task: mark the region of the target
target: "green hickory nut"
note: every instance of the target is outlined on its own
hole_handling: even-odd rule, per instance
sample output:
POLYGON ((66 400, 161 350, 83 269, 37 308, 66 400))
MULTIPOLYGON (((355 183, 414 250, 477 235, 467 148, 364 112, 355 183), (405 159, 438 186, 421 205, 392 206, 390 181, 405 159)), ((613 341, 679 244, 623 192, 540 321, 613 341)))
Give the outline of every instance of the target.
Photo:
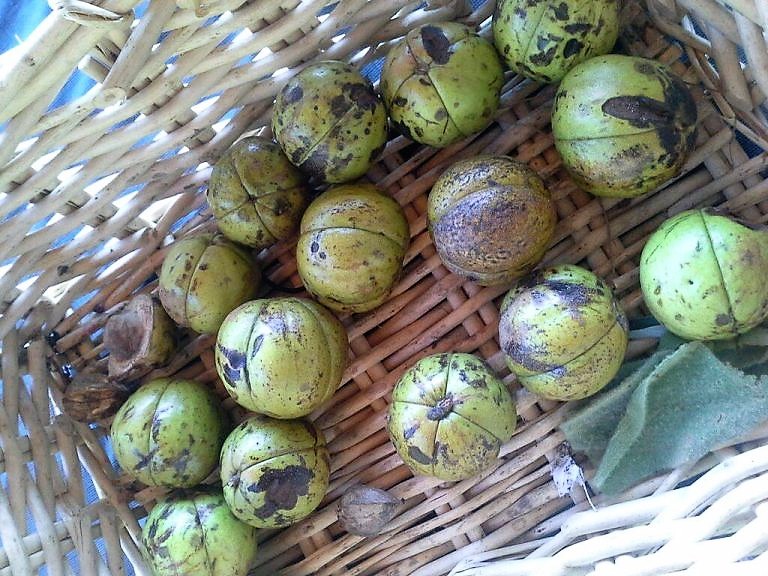
POLYGON ((504 81, 502 64, 493 45, 464 25, 450 22, 425 25, 412 30, 390 50, 382 69, 380 87, 383 99, 392 121, 404 135, 417 142, 436 147, 444 147, 483 130, 491 123, 499 106, 501 89, 504 81))
POLYGON ((695 102, 685 83, 663 64, 644 58, 612 54, 593 58, 573 68, 563 79, 556 94, 552 118, 554 142, 566 169, 581 188, 597 196, 614 197, 635 197, 652 190, 678 175, 694 145, 697 110, 695 102))
POLYGON ((495 46, 511 70, 539 82, 552 83, 559 82, 571 68, 587 59, 610 52, 617 38, 619 29, 619 6, 616 0, 523 0, 500 0, 494 13, 492 27, 495 46))
POLYGON ((649 238, 642 252, 640 262, 640 283, 646 305, 655 318, 676 335, 691 340, 715 340, 732 338, 755 327, 768 317, 768 232, 752 229, 726 216, 716 214, 706 209, 687 210, 666 220, 649 238))
POLYGON ((511 438, 516 426, 516 409, 510 392, 484 361, 474 355, 462 353, 442 353, 423 358, 403 374, 393 390, 387 425, 390 437, 400 457, 414 472, 447 481, 456 481, 472 477, 489 468, 497 459, 501 446, 511 438))
POLYGON ((316 181, 327 183, 340 183, 353 180, 365 174, 370 166, 383 149, 387 139, 387 116, 384 106, 369 80, 349 64, 337 61, 323 61, 308 66, 289 80, 277 95, 273 111, 272 127, 276 140, 292 163, 316 181))
POLYGON ((334 186, 312 201, 302 218, 296 252, 298 272, 307 290, 326 306, 336 311, 349 312, 366 312, 378 306, 386 300, 399 277, 410 238, 408 222, 401 208, 395 200, 367 182, 334 186))
POLYGON ((250 525, 260 528, 279 528, 289 526, 309 515, 321 502, 329 486, 330 458, 322 432, 307 419, 280 420, 261 415, 254 415, 237 426, 226 440, 221 452, 221 478, 225 500, 235 516, 250 525))
POLYGON ((228 508, 220 491, 193 491, 179 490, 158 501, 149 514, 141 533, 142 553, 155 576, 245 576, 255 559, 257 551, 257 529, 238 520, 228 508))
POLYGON ((522 280, 508 292, 501 304, 499 326, 500 345, 505 355, 507 365, 526 389, 544 398, 556 400, 576 400, 592 395, 602 388, 615 376, 623 361, 628 342, 628 324, 626 316, 607 285, 592 272, 574 265, 558 265, 532 274, 522 280))
POLYGON ((315 301, 293 297, 253 300, 242 305, 229 314, 219 330, 215 350, 215 365, 226 389, 236 402, 247 409, 276 418, 294 418, 307 415, 331 397, 340 384, 347 361, 348 341, 344 326, 332 313, 315 301))
POLYGON ((550 194, 537 174, 525 164, 504 156, 481 156, 456 162, 439 177, 429 194, 427 219, 429 231, 438 253, 446 267, 452 272, 470 278, 483 286, 508 283, 530 271, 542 258, 553 237, 557 217, 550 194))
POLYGON ((220 235, 205 234, 176 242, 169 250, 163 262, 159 279, 159 297, 166 312, 180 326, 188 327, 199 333, 216 333, 227 314, 241 304, 255 297, 260 285, 261 273, 246 251, 220 235))
POLYGON ((187 488, 197 485, 209 476, 215 469, 221 447, 228 430, 228 423, 217 396, 203 384, 194 381, 177 379, 156 379, 140 387, 121 407, 115 416, 111 428, 111 438, 115 456, 121 468, 144 484, 156 486, 187 488))
POLYGON ((305 176, 287 159, 278 145, 268 139, 257 137, 248 137, 239 141, 225 153, 213 167, 206 197, 220 231, 231 240, 261 250, 292 235, 297 229, 301 216, 309 201, 309 194, 305 176))

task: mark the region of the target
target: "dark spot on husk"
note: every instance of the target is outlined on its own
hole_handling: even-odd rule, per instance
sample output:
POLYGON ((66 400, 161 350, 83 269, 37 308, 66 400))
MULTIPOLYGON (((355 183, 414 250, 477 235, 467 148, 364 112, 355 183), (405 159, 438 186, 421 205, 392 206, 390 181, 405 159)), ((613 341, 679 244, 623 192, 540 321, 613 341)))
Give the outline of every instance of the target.
POLYGON ((656 73, 656 69, 651 63, 647 62, 636 62, 634 66, 637 71, 642 74, 647 75, 653 75, 656 73))
POLYGON ((586 23, 572 23, 564 26, 565 31, 570 34, 578 34, 583 35, 587 33, 591 29, 591 25, 586 23))
POLYGON ((734 320, 730 314, 722 313, 717 315, 715 322, 718 326, 723 326, 731 324, 734 320))
POLYGON ((421 29, 421 37, 423 45, 428 55, 438 64, 445 64, 449 61, 450 55, 450 42, 443 32, 439 27, 427 25, 421 29))
POLYGON ((531 56, 530 61, 534 64, 538 66, 544 66, 549 65, 552 61, 555 55, 557 46, 553 46, 545 52, 540 52, 531 56))
POLYGON ((403 431, 403 436, 405 440, 410 440, 408 439, 412 438, 415 433, 419 428, 419 424, 417 423, 403 431))
POLYGON ((331 112, 335 117, 339 118, 343 116, 346 112, 348 108, 347 99, 342 95, 336 95, 331 101, 331 112))
POLYGON ((570 57, 579 53, 582 48, 585 47, 583 43, 576 39, 572 38, 566 42, 564 47, 563 54, 566 58, 570 57))
POLYGON ((525 19, 527 14, 525 10, 521 7, 517 6, 514 10, 515 15, 521 19, 525 19))
POLYGON ((673 112, 666 102, 643 96, 617 96, 606 100, 602 106, 602 111, 609 115, 626 121, 639 128, 655 128, 672 124, 674 120, 673 112))
POLYGON ((561 2, 558 6, 551 6, 554 12, 555 18, 559 20, 564 20, 562 21, 568 20, 569 16, 568 6, 565 2, 561 2))
POLYGON ((318 242, 314 241, 313 241, 310 246, 310 251, 313 255, 314 254, 319 250, 319 246, 318 242))
POLYGON ((431 407, 427 413, 428 420, 433 421, 438 421, 447 417, 451 412, 456 402, 452 394, 448 394, 439 400, 435 406, 431 407))
POLYGON ((224 369, 224 375, 230 385, 235 386, 239 379, 240 372, 244 367, 246 362, 246 358, 244 354, 236 350, 225 347, 220 344, 216 344, 219 350, 226 360, 223 367, 224 369))
POLYGON ((549 371, 557 367, 553 364, 541 361, 537 356, 542 356, 547 352, 539 346, 532 345, 524 339, 520 338, 508 342, 504 347, 504 351, 513 362, 535 373, 541 373, 549 371))
POLYGON ((376 94, 370 86, 359 83, 350 83, 343 85, 342 89, 349 94, 350 99, 360 108, 373 112, 379 103, 379 101, 376 94))
POLYGON ((301 86, 297 85, 288 89, 284 94, 283 100, 284 104, 289 105, 293 104, 300 100, 303 96, 303 91, 301 86))
POLYGON ((556 280, 544 280, 543 285, 557 294, 560 299, 566 304, 572 307, 578 307, 585 306, 591 303, 593 297, 599 297, 604 296, 603 290, 596 288, 590 288, 582 285, 556 280))
POLYGON ((264 339, 264 335, 260 334, 253 342, 250 354, 251 358, 255 357, 258 353, 263 343, 264 339))
POLYGON ((432 458, 423 452, 416 446, 409 446, 408 450, 408 454, 411 459, 418 463, 423 465, 432 464, 433 462, 432 458))
POLYGON ((246 488, 250 492, 264 492, 264 505, 253 511, 256 516, 263 519, 271 517, 279 510, 292 510, 296 505, 299 497, 308 495, 309 484, 315 475, 313 471, 303 466, 290 465, 280 469, 265 468, 258 482, 246 488))
POLYGON ((134 467, 134 470, 141 470, 147 467, 152 459, 158 451, 157 447, 150 450, 146 455, 142 454, 138 451, 136 451, 136 455, 141 457, 137 463, 134 467))

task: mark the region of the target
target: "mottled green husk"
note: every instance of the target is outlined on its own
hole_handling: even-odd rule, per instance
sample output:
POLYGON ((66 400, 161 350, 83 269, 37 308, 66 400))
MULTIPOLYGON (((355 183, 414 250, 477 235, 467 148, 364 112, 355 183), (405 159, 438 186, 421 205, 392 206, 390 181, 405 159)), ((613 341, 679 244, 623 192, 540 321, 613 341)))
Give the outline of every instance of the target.
POLYGON ((347 336, 343 325, 333 314, 315 301, 291 297, 253 300, 237 308, 227 316, 218 333, 215 349, 215 363, 217 371, 230 395, 241 405, 253 411, 277 418, 294 418, 307 415, 331 397, 340 383, 347 360, 347 336))
POLYGON ((688 210, 668 219, 649 238, 642 252, 640 262, 640 282, 646 304, 653 315, 672 332, 686 339, 705 340, 727 339, 746 332, 764 320, 768 314, 768 232, 751 229, 727 217, 704 210, 688 210))
POLYGON ((420 143, 442 148, 482 130, 491 122, 499 105, 500 92, 504 80, 501 62, 492 44, 462 24, 450 22, 428 24, 411 30, 403 39, 390 49, 382 70, 380 88, 385 105, 393 123, 403 134, 420 143))
POLYGON ((309 515, 321 502, 329 485, 330 459, 323 433, 312 423, 306 419, 278 420, 262 415, 254 415, 238 425, 227 438, 221 450, 221 478, 225 500, 235 516, 244 522, 258 528, 276 528, 288 526, 309 515))
POLYGON ((619 6, 617 0, 547 0, 533 3, 529 0, 500 0, 493 17, 493 29, 494 43, 510 69, 540 82, 553 83, 559 81, 574 66, 590 58, 609 52, 615 43, 619 30, 619 6))
POLYGON ((221 447, 228 430, 226 416, 216 395, 204 385, 194 381, 177 379, 156 379, 142 386, 120 407, 111 426, 111 438, 116 459, 123 470, 147 485, 190 488, 201 482, 215 469, 221 447))
POLYGON ((388 419, 388 431, 400 457, 417 473, 453 481, 471 477, 490 467, 497 458, 501 445, 510 439, 516 424, 516 412, 513 399, 506 387, 482 360, 473 355, 460 353, 445 353, 425 357, 404 373, 394 388, 388 419))
POLYGON ((199 492, 179 491, 171 495, 160 499, 147 517, 142 533, 143 553, 155 576, 245 576, 256 555, 257 549, 256 529, 238 520, 228 509, 221 493, 217 491, 199 492))
POLYGON ((399 276, 410 237, 407 219, 398 203, 371 184, 361 182, 332 187, 313 201, 302 218, 296 252, 298 273, 307 289, 324 305, 336 311, 363 312, 371 310, 386 300, 399 276))
POLYGON ((240 140, 227 151, 213 167, 206 196, 220 231, 231 240, 258 249, 263 249, 280 240, 287 238, 297 229, 301 216, 309 201, 309 192, 306 185, 306 177, 290 163, 277 144, 265 138, 252 136, 240 140))

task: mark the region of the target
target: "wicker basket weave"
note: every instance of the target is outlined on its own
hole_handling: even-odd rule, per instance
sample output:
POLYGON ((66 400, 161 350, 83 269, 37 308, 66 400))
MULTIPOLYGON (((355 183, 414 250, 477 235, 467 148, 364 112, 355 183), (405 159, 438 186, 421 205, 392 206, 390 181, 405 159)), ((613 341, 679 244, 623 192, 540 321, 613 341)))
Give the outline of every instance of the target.
MULTIPOLYGON (((768 122, 764 105, 768 91, 768 4, 763 0, 626 0, 618 50, 666 62, 691 85, 701 113, 697 147, 679 179, 634 201, 599 200, 577 189, 564 173, 548 124, 554 90, 508 74, 497 119, 485 132, 440 151, 394 136, 368 176, 402 204, 410 223, 412 240, 403 277, 389 301, 365 316, 345 317, 353 358, 333 400, 312 416, 326 433, 332 456, 332 484, 323 505, 307 519, 283 531, 262 531, 255 574, 514 574, 713 574, 768 574, 768 428, 611 500, 595 500, 595 511, 581 497, 559 497, 548 465, 564 438, 557 429, 564 407, 524 394, 506 369, 497 341, 498 304, 505 287, 484 288, 450 274, 440 263, 425 227, 426 197, 437 176, 454 160, 483 152, 508 154, 526 162, 544 178, 555 199, 560 222, 546 262, 580 262, 610 281, 630 317, 644 316, 636 263, 646 238, 666 217, 693 206, 715 205, 757 225, 768 220, 768 122), (483 357, 518 393, 520 424, 497 466, 478 478, 450 484, 411 475, 390 444, 383 421, 389 391, 402 372, 424 355, 447 350, 473 352, 483 357), (335 503, 345 488, 359 481, 388 489, 407 503, 385 535, 364 540, 338 528, 335 503)), ((137 544, 141 522, 163 490, 141 486, 120 473, 112 462, 105 427, 74 422, 59 410, 68 367, 107 372, 101 329, 132 293, 155 290, 154 276, 172 240, 215 227, 203 196, 211 165, 240 136, 266 129, 275 92, 300 66, 317 59, 345 59, 367 70, 410 28, 431 21, 458 20, 488 32, 494 2, 381 0, 215 0, 184 10, 172 0, 53 0, 53 12, 24 43, 0 57, 0 215, 0 336, 2 347, 2 409, 0 413, 0 574, 146 574, 137 544), (95 87, 78 100, 50 110, 51 102, 76 68, 96 80, 95 87)), ((243 417, 216 378, 210 337, 190 338, 171 364, 151 375, 178 374, 210 384, 234 417, 243 417)), ((257 255, 273 285, 300 286, 290 241, 257 255)), ((634 337, 628 357, 640 356, 655 347, 653 338, 634 337)))

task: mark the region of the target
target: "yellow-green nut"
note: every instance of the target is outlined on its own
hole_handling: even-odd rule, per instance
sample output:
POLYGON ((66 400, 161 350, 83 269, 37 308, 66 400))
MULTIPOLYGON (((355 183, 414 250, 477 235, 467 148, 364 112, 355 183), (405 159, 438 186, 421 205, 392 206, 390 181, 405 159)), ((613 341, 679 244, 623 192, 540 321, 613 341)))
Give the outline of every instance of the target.
POLYGON ((322 61, 309 66, 290 79, 277 95, 273 111, 272 126, 276 140, 292 163, 318 182, 339 183, 353 180, 364 175, 374 160, 383 149, 387 138, 387 121, 386 110, 371 83, 354 68, 346 63, 335 61, 322 61))
POLYGON ((436 248, 445 266, 454 273, 467 277, 483 285, 504 284, 527 273, 541 260, 552 239, 557 218, 550 194, 537 174, 525 164, 504 156, 481 156, 456 162, 438 178, 430 193, 428 201, 428 227, 436 248))
POLYGON ((694 340, 710 340, 729 339, 752 329, 768 317, 768 232, 750 228, 726 216, 716 214, 706 209, 684 211, 665 221, 649 238, 642 252, 640 263, 640 282, 646 305, 657 320, 672 332, 683 338, 694 340))
POLYGON ((408 223, 401 208, 394 199, 366 182, 332 187, 313 201, 302 218, 296 255, 298 272, 307 290, 323 304, 334 310, 350 312, 364 312, 374 308, 386 300, 399 276, 410 237, 408 223))
POLYGON ((206 234, 181 240, 171 247, 164 259, 159 278, 159 296, 164 309, 176 323, 200 333, 216 333, 227 314, 242 303, 255 297, 260 284, 261 273, 245 251, 220 235, 206 234))
POLYGON ((307 415, 331 397, 341 382, 347 359, 348 342, 344 326, 332 313, 315 301, 301 298, 287 297, 255 300, 245 303, 229 314, 219 330, 215 350, 215 363, 217 371, 230 395, 241 405, 250 410, 276 418, 295 418, 307 415))
POLYGON ((309 197, 305 176, 290 163, 276 143, 261 137, 248 137, 241 140, 228 150, 213 167, 207 193, 207 199, 220 231, 231 240, 258 249, 263 249, 295 233, 309 197))
POLYGON ((617 38, 619 29, 619 11, 618 0, 544 0, 533 2, 529 0, 500 0, 494 13, 492 27, 495 45, 511 70, 537 81, 547 83, 558 82, 574 66, 590 58, 610 52, 617 38))
POLYGON ((225 499, 233 514, 244 522, 258 528, 278 528, 290 525, 309 515, 321 502, 329 486, 330 459, 323 433, 307 419, 279 420, 262 415, 255 415, 238 425, 227 438, 221 452, 221 478, 225 499))
POLYGON ((448 481, 456 481, 472 477, 491 467, 498 457, 501 446, 511 438, 516 426, 516 409, 510 392, 484 361, 474 355, 462 353, 442 353, 423 358, 401 376, 393 390, 387 425, 390 437, 400 457, 414 472, 448 481))
POLYGON ((559 265, 531 274, 508 292, 501 304, 499 326, 500 345, 505 354, 507 365, 526 389, 542 397, 557 400, 576 400, 592 395, 605 386, 616 374, 623 361, 628 342, 628 324, 626 316, 607 285, 592 272, 574 265, 559 265))
POLYGON ((176 576, 180 574, 187 576, 245 576, 256 557, 257 547, 257 529, 238 520, 227 507, 222 494, 219 490, 193 491, 180 490, 160 499, 148 515, 141 534, 142 549, 143 555, 155 576, 176 576))
POLYGON ((123 470, 145 484, 155 486, 188 488, 200 483, 215 469, 221 447, 227 433, 227 419, 215 394, 203 384, 194 381, 178 379, 156 379, 140 387, 121 407, 115 416, 111 428, 111 439, 117 461, 123 470))
POLYGON ((552 126, 555 145, 567 170, 579 186, 594 195, 610 197, 635 197, 654 189, 679 174, 686 159, 694 146, 697 111, 695 102, 685 83, 663 64, 643 58, 612 54, 593 58, 576 66, 564 77, 557 91, 552 117, 552 126))
POLYGON ((425 25, 412 30, 391 49, 383 66, 380 83, 380 90, 391 119, 403 134, 420 143, 438 147, 444 147, 482 130, 490 124, 499 106, 501 88, 504 81, 502 64, 492 44, 476 34, 468 27, 458 23, 444 22, 425 25))

